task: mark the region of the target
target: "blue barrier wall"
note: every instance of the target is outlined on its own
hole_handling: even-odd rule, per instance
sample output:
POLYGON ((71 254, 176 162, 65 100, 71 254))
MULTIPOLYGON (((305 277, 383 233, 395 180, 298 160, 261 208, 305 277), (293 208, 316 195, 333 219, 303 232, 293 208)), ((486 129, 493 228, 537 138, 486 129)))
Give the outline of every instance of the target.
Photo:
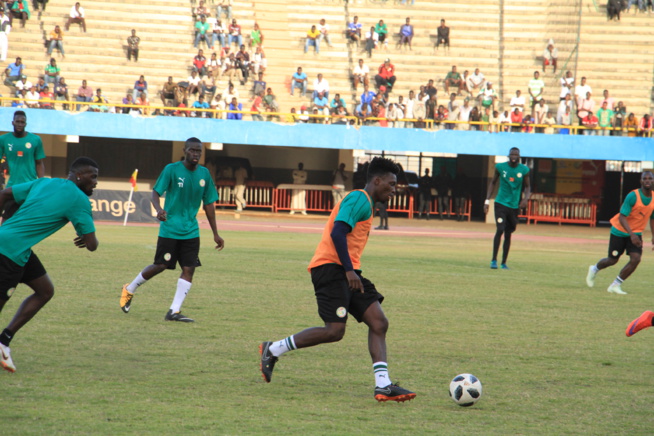
MULTIPOLYGON (((654 161, 654 138, 601 137, 597 136, 470 132, 446 130, 432 131, 416 129, 401 129, 374 127, 355 127, 336 125, 299 124, 291 125, 261 122, 174 117, 148 117, 88 112, 75 113, 38 109, 26 109, 28 126, 26 130, 38 134, 71 135, 99 137, 183 141, 194 135, 204 142, 337 149, 349 149, 453 153, 475 155, 506 155, 510 147, 519 147, 524 157, 613 160, 654 161)), ((10 131, 14 108, 0 108, 0 125, 6 131, 10 131)))

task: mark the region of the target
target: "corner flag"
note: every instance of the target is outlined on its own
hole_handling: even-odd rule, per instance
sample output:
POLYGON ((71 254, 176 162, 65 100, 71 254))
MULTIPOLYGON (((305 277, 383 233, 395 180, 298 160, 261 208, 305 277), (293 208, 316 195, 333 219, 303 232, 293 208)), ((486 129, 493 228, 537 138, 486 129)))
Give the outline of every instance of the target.
POLYGON ((130 182, 133 190, 136 191, 138 191, 137 184, 136 185, 137 181, 138 169, 135 169, 133 173, 130 178, 130 182))

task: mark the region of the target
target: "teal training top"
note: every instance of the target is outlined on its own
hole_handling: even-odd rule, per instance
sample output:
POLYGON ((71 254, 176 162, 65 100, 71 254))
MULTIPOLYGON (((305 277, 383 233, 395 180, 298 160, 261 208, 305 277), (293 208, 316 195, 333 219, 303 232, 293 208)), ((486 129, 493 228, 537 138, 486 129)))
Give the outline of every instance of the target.
POLYGON ((353 229, 358 222, 365 221, 369 219, 372 212, 372 201, 363 191, 353 191, 342 200, 340 206, 338 213, 334 221, 340 221, 346 223, 353 229))
POLYGON ((499 175, 499 187, 497 196, 495 202, 503 205, 512 209, 517 209, 519 206, 522 188, 524 179, 530 171, 526 165, 520 163, 514 168, 510 166, 509 162, 495 164, 495 168, 499 175))
POLYGON ((16 138, 13 133, 8 133, 4 135, 0 136, 0 156, 5 156, 8 164, 10 177, 6 187, 28 182, 38 178, 34 161, 46 158, 43 148, 41 138, 37 135, 28 132, 24 138, 16 138))
POLYGON ((218 200, 218 195, 211 174, 205 166, 197 165, 195 171, 188 170, 184 165, 183 160, 166 166, 157 180, 153 189, 161 196, 165 195, 164 209, 167 214, 167 220, 160 223, 159 237, 176 239, 190 239, 199 237, 199 228, 196 216, 201 204, 208 205, 218 200))
MULTIPOLYGON (((625 198, 620 210, 620 214, 627 216, 629 216, 633 207, 636 203, 637 198, 635 192, 631 191, 625 198)), ((622 232, 613 226, 612 225, 610 232, 611 234, 622 237, 629 237, 631 236, 627 233, 622 232)), ((652 197, 647 197, 643 194, 642 189, 639 189, 640 197, 643 205, 648 206, 652 200, 652 197)), ((640 235, 643 233, 634 232, 634 234, 640 235)))
POLYGON ((31 182, 15 185, 12 188, 14 198, 21 206, 17 212, 0 227, 0 253, 21 266, 25 265, 30 256, 32 247, 56 232, 68 223, 72 223, 78 235, 83 235, 95 232, 90 201, 87 195, 72 181, 65 179, 54 179, 42 178, 31 182))

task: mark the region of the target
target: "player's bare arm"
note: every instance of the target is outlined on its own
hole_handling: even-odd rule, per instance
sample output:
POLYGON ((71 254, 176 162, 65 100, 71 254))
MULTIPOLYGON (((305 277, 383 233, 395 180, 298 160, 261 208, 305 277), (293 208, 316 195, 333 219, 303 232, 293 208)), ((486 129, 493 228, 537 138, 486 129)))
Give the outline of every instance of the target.
POLYGON ((74 240, 74 244, 79 248, 85 248, 89 251, 93 252, 98 249, 99 242, 96 237, 94 232, 88 234, 77 236, 74 240))
POLYGON ((42 178, 45 177, 45 166, 44 159, 39 159, 35 161, 35 167, 37 175, 38 178, 42 178))
POLYGON ((154 191, 153 189, 152 194, 151 202, 157 214, 156 216, 159 221, 166 221, 167 217, 167 213, 166 212, 161 206, 160 201, 161 197, 158 192, 154 191))
POLYGON ((487 193, 486 200, 484 206, 484 214, 487 214, 489 209, 490 199, 494 191, 496 185, 499 179, 500 174, 496 169, 495 172, 494 176, 489 185, 487 193))
POLYGON ((528 175, 526 175, 523 182, 524 186, 524 196, 520 203, 519 207, 521 208, 525 208, 527 207, 529 198, 530 198, 531 192, 530 180, 528 175))
POLYGON ((626 216, 621 213, 618 218, 620 223, 629 235, 632 243, 636 246, 638 247, 642 247, 642 240, 634 233, 629 225, 628 221, 626 216))

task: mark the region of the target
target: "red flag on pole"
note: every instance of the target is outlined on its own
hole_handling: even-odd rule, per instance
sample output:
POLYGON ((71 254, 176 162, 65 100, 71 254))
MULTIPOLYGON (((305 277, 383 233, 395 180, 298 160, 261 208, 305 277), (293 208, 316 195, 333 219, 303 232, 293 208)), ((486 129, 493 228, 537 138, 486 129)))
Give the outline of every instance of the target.
POLYGON ((131 174, 130 182, 134 191, 137 191, 137 181, 138 169, 135 169, 132 175, 131 174))

